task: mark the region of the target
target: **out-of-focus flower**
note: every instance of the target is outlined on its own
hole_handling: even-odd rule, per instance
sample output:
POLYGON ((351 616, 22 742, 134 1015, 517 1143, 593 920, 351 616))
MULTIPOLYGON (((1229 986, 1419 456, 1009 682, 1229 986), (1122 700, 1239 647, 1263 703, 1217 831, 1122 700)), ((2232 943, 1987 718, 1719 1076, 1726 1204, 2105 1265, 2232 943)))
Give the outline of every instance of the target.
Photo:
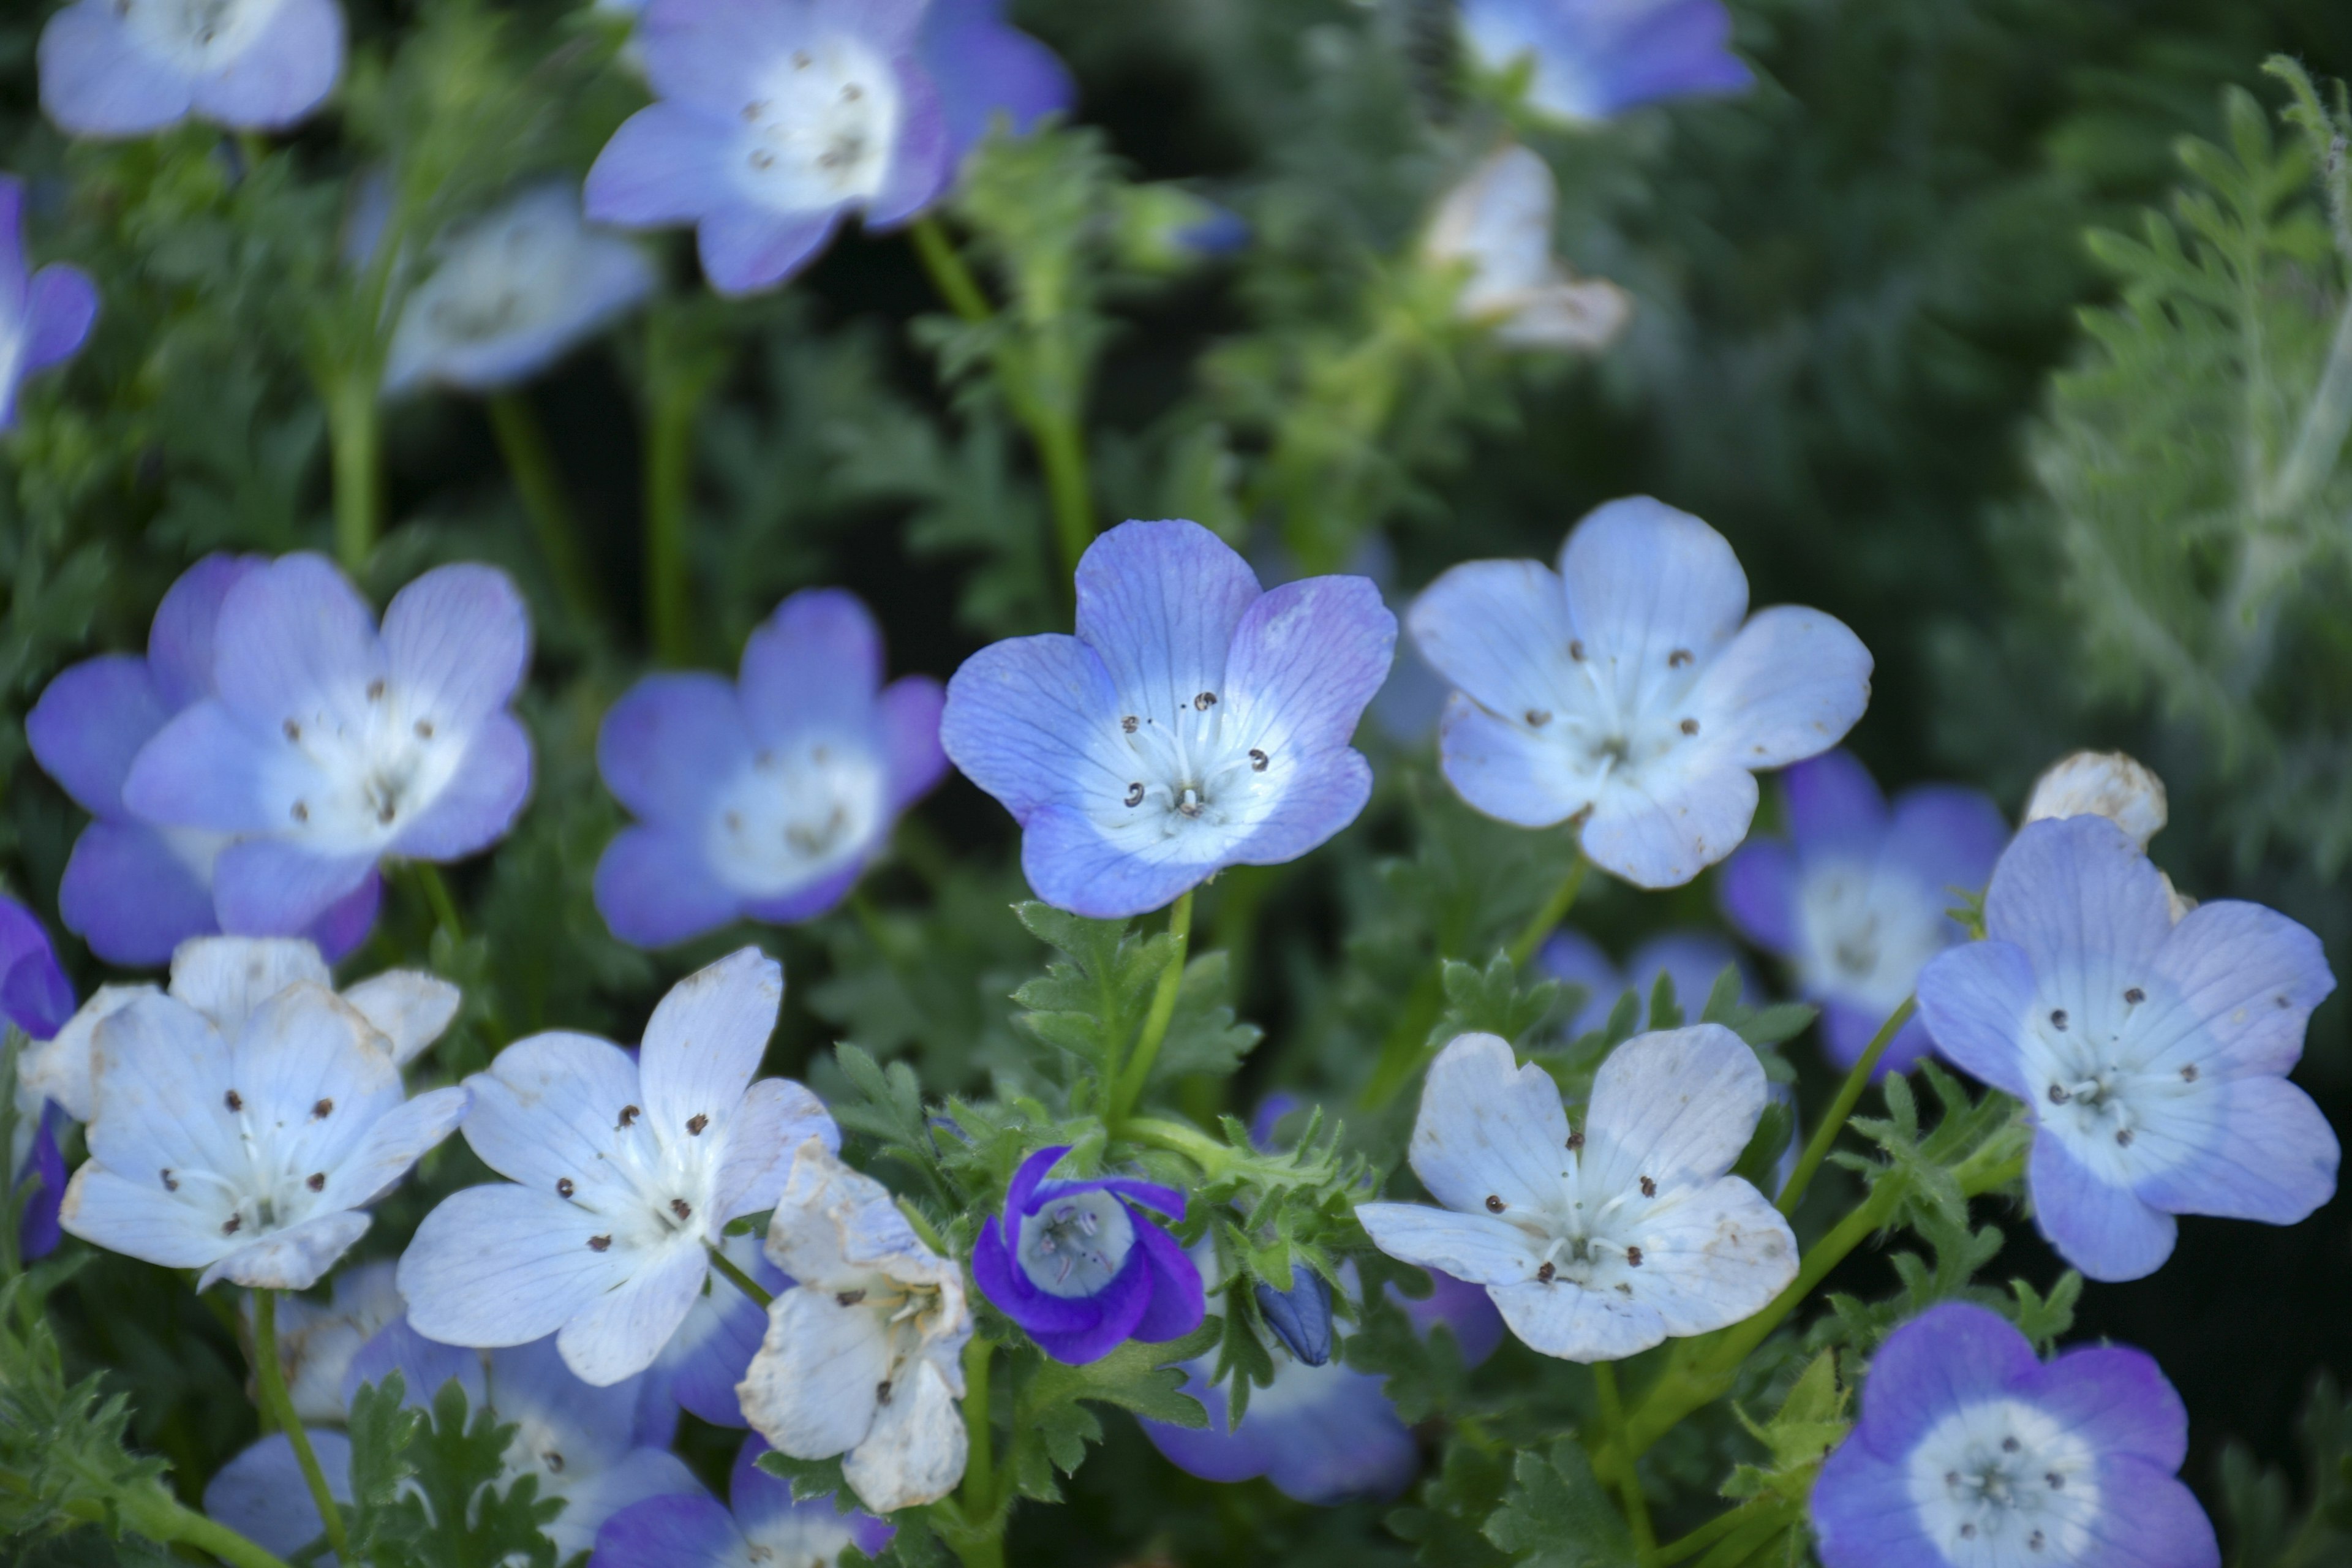
POLYGON ((1584 990, 1584 1000, 1561 1026, 1561 1035, 1570 1038, 1603 1026, 1623 995, 1633 994, 1644 1016, 1659 977, 1672 981, 1676 1002, 1687 1016, 1697 1017, 1718 979, 1727 968, 1738 972, 1741 1002, 1753 1004, 1759 992, 1738 950, 1725 938, 1703 931, 1669 931, 1644 942, 1631 953, 1621 970, 1589 936, 1564 926, 1547 940, 1535 957, 1541 973, 1584 990))
POLYGON ((782 1003, 783 974, 775 961, 748 947, 682 980, 653 1012, 636 1059, 615 1045, 579 1034, 546 1033, 512 1044, 467 1082, 476 1097, 465 1134, 476 1154, 511 1183, 479 1185, 453 1194, 426 1216, 400 1262, 398 1280, 415 1329, 439 1342, 490 1348, 522 1343, 551 1334, 572 1370, 593 1385, 607 1386, 651 1367, 695 1304, 711 1273, 708 1247, 720 1243, 729 1221, 774 1205, 793 1149, 812 1136, 837 1148, 839 1131, 813 1093, 789 1079, 753 1079, 782 1003))
POLYGON ((155 993, 138 996, 96 1025, 93 1111, 87 1135, 90 1156, 68 1186, 60 1218, 65 1230, 88 1241, 169 1268, 200 1268, 199 1290, 223 1278, 256 1289, 300 1289, 314 1284, 370 1226, 364 1206, 391 1188, 418 1158, 453 1131, 467 1111, 467 1091, 446 1088, 406 1100, 390 1045, 360 1013, 320 984, 299 983, 275 993, 230 1032, 188 1004, 155 993))
POLYGON ((1732 18, 1720 0, 1461 0, 1463 35, 1474 57, 1489 71, 1529 70, 1527 101, 1542 113, 1576 124, 1604 121, 1641 104, 1678 97, 1740 93, 1753 85, 1752 72, 1728 49, 1732 18))
POLYGON ((661 1497, 640 1502, 609 1519, 597 1535, 594 1568, 752 1568, 764 1563, 782 1568, 835 1568, 844 1549, 852 1545, 869 1557, 878 1557, 896 1532, 891 1526, 862 1511, 841 1511, 830 1497, 794 1501, 791 1483, 759 1469, 757 1461, 769 1446, 755 1434, 743 1442, 732 1468, 728 1506, 702 1495, 661 1497))
POLYGON ((17 176, 0 174, 0 433, 14 427, 18 391, 25 378, 71 358, 85 342, 100 309, 96 285, 86 272, 67 263, 53 263, 34 271, 28 268, 25 253, 22 217, 25 184, 17 176))
POLYGON ((329 95, 341 75, 345 50, 345 22, 337 0, 77 0, 48 19, 38 42, 37 58, 41 104, 52 121, 71 134, 124 138, 157 131, 191 117, 236 130, 278 130, 302 121, 329 95))
POLYGON ((1076 103, 1076 87, 1066 66, 1045 45, 1005 21, 1006 0, 929 0, 919 36, 917 57, 935 92, 953 159, 959 162, 1001 121, 1013 135, 1025 134, 1045 115, 1068 111, 1076 103))
POLYGON ((1752 1135, 1767 1100, 1766 1076, 1754 1052, 1720 1025, 1636 1036, 1610 1055, 1597 1074, 1585 1128, 1571 1129, 1556 1084, 1539 1066, 1516 1068, 1510 1046, 1495 1035, 1467 1034, 1449 1044, 1430 1068, 1409 1152, 1412 1169, 1443 1208, 1385 1202, 1355 1209, 1373 1244, 1391 1257, 1484 1286, 1512 1331, 1537 1352, 1585 1363, 1622 1359, 1669 1338, 1706 1332, 1752 1316, 1796 1276, 1797 1248, 1788 1224, 1752 1184, 1727 1174, 1752 1135))
POLYGON ((851 213, 873 229, 903 224, 937 198, 954 169, 955 153, 938 89, 916 55, 924 0, 651 0, 635 34, 657 100, 625 121, 597 158, 585 184, 588 216, 634 229, 694 224, 704 270, 721 293, 742 293, 773 285, 807 265, 851 213))
POLYGON ((1542 158, 1522 146, 1510 143, 1490 154, 1446 194, 1423 242, 1423 257, 1436 267, 1465 266, 1468 272, 1454 307, 1461 319, 1491 325, 1496 340, 1513 347, 1595 351, 1615 340, 1632 316, 1633 300, 1622 289, 1605 280, 1576 280, 1551 252, 1557 191, 1551 170, 1542 158))
POLYGON ((242 934, 297 934, 366 885, 385 855, 440 862, 475 853, 506 834, 531 784, 531 742, 509 706, 530 658, 530 628, 523 601, 505 574, 482 565, 448 565, 427 572, 394 596, 379 632, 373 613, 341 573, 323 557, 303 552, 246 571, 222 596, 214 633, 213 687, 164 724, 132 761, 121 796, 131 813, 159 826, 232 836, 213 864, 214 902, 223 928, 242 934))
POLYGON ((1406 617, 1422 655, 1459 689, 1448 703, 1440 741, 1444 773, 1465 800, 1487 816, 1528 827, 1580 823, 1583 849, 1596 865, 1644 889, 1677 886, 1735 849, 1747 833, 1759 795, 1752 771, 1784 766, 1832 747, 1859 718, 1868 700, 1872 658, 1843 624, 1814 609, 1775 605, 1748 616, 1748 583, 1727 541, 1700 520, 1643 497, 1599 507, 1570 532, 1556 572, 1535 561, 1481 561, 1454 566, 1420 595, 1406 617))
MULTIPOLYGON (((1890 806, 1859 761, 1841 750, 1799 763, 1783 774, 1789 839, 1750 840, 1725 867, 1718 889, 1727 916, 1747 939, 1789 962, 1803 995, 1822 1005, 1823 1039, 1832 1061, 1843 1068, 1857 1061, 1885 1020, 1912 995, 1925 963, 1968 935, 1948 912, 1963 894, 1982 890, 2010 835, 1997 805, 1979 792, 1950 785, 1920 785, 1903 791, 1890 806)), ((1906 1072, 1932 1045, 1924 1021, 1915 1016, 1897 1032, 1881 1060, 1879 1074, 1906 1072)))
POLYGON ((566 182, 531 186, 502 205, 442 234, 426 258, 427 268, 404 299, 387 353, 383 389, 393 395, 430 382, 474 392, 493 391, 529 380, 572 347, 641 301, 656 284, 655 269, 635 242, 591 227, 583 221, 578 190, 566 182))
POLYGON ((1360 577, 1313 577, 1264 592, 1242 558, 1196 522, 1129 521, 1095 540, 1076 573, 1076 633, 1007 639, 974 654, 950 680, 940 735, 949 757, 1023 824, 1023 869, 1039 899, 1084 916, 1118 920, 1160 908, 1229 865, 1285 863, 1320 845, 1355 819, 1370 794, 1370 766, 1349 743, 1359 719, 1390 668, 1396 626, 1373 584, 1360 577))
POLYGON ((2153 1272, 2172 1252, 2179 1213, 2294 1224, 2334 1195, 2339 1142, 2315 1103, 2284 1077, 2300 1057, 2310 1013, 2336 985, 2318 938, 2296 922, 2263 907, 2234 900, 2209 901, 2175 921, 2162 878, 2126 831, 2101 816, 2029 823, 2000 858, 1985 901, 1987 940, 1951 949, 1930 963, 1918 980, 1921 1012, 1939 1050, 1968 1071, 2025 1103, 2036 1127, 2027 1174, 2040 1230, 2070 1263, 2095 1280, 2136 1279, 2153 1272))
POLYGON ((1072 1364, 1091 1363, 1129 1339, 1156 1343, 1179 1339, 1199 1327, 1204 1310, 1202 1278, 1181 1246, 1137 1209, 1145 1207, 1181 1221, 1187 1206, 1183 1193, 1159 1184, 1121 1177, 1076 1181, 1049 1179, 1048 1173, 1070 1150, 1065 1144, 1038 1151, 1024 1161, 1009 1184, 1002 1214, 985 1217, 971 1261, 974 1278, 986 1299, 1024 1328, 1051 1357, 1072 1364))
MULTIPOLYGON (((16 1190, 31 1187, 18 1220, 18 1258, 28 1260, 47 1256, 59 1241, 58 1211, 67 1178, 55 1128, 60 1112, 25 1075, 26 1052, 17 1058, 11 1081, 0 1088, 12 1096, 16 1117, 10 1140, 0 1151, 16 1190)), ((67 1025, 74 1010, 74 996, 38 918, 16 900, 0 895, 0 1025, 18 1030, 30 1041, 47 1041, 67 1025)))
POLYGON ((1249 224, 1237 214, 1171 182, 1150 182, 1118 185, 1115 191, 1113 237, 1119 257, 1127 266, 1150 275, 1175 275, 1203 260, 1234 254, 1248 246, 1252 232, 1249 224))
POLYGON ((844 1165, 822 1142, 801 1144, 768 1230, 767 1256, 799 1284, 774 1298, 763 1342, 738 1392, 749 1424, 781 1452, 807 1460, 845 1454, 844 1475, 859 1498, 884 1514, 941 1498, 956 1488, 965 1467, 969 1437, 956 1404, 966 1391, 961 1356, 974 1330, 960 1268, 919 1239, 880 1184, 844 1165))
POLYGON ((607 714, 599 735, 598 763, 609 788, 643 820, 617 836, 596 868, 595 901, 616 937, 649 948, 680 941, 743 917, 781 923, 808 920, 835 906, 887 843, 898 816, 938 782, 947 765, 938 738, 942 693, 936 679, 912 675, 884 686, 882 638, 870 613, 850 593, 814 589, 789 596, 747 642, 736 684, 710 673, 656 674, 641 680, 607 714))
MULTIPOLYGON (((331 1300, 323 1304, 289 1294, 277 1309, 277 1346, 292 1407, 305 1426, 341 1425, 348 1417, 347 1379, 362 1349, 403 1316, 404 1306, 395 1285, 394 1262, 381 1258, 342 1270, 334 1277, 331 1300)), ((428 1401, 432 1390, 421 1391, 428 1401)))
POLYGON ((2211 1524, 2177 1473, 2188 1449, 2187 1411, 2153 1359, 2120 1345, 2076 1349, 2042 1364, 2025 1336, 1992 1311, 1969 1303, 1941 1303, 1897 1329, 1872 1360, 1862 1392, 1862 1419, 1823 1466, 1810 1503, 1825 1568, 2004 1568, 2032 1563, 2112 1564, 2119 1568, 2217 1568, 2221 1560, 2211 1524))

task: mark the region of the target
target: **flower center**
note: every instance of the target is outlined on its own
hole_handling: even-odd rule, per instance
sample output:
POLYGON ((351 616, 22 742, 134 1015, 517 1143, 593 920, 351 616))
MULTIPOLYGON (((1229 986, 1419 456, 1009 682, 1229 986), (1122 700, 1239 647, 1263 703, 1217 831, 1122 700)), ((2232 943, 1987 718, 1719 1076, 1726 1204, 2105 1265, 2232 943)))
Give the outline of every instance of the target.
POLYGON ((1123 1205, 1109 1193, 1095 1190, 1057 1195, 1023 1221, 1018 1245, 1018 1258, 1030 1281, 1050 1295, 1065 1298, 1091 1297, 1108 1287, 1124 1265, 1135 1243, 1133 1223, 1123 1205))
POLYGON ((741 179, 755 198, 781 212, 807 212, 869 199, 880 192, 887 178, 898 129, 898 84, 887 63, 854 37, 833 36, 792 51, 767 74, 759 96, 743 104, 739 144, 741 179))
POLYGON ((1597 795, 1615 777, 1633 779, 1701 732, 1698 721, 1686 710, 1701 668, 1690 649, 1675 649, 1646 662, 1607 653, 1578 638, 1569 642, 1565 665, 1555 668, 1549 704, 1499 715, 1532 738, 1554 748, 1558 764, 1597 795))
POLYGON ((115 13, 134 40, 149 54, 162 58, 184 73, 194 74, 220 69, 245 53, 260 37, 278 9, 282 0, 113 0, 115 13))
POLYGON ((1562 1283, 1632 1296, 1634 1278, 1644 1263, 1641 1222, 1657 1211, 1660 1189, 1653 1178, 1642 1175, 1638 1187, 1613 1194, 1587 1194, 1582 1182, 1580 1137, 1571 1142, 1558 1199, 1533 1209, 1517 1208, 1490 1195, 1485 1206, 1528 1234, 1536 1244, 1533 1283, 1562 1283))
POLYGON ((1912 1450, 1906 1485, 1924 1532, 1949 1561, 1974 1568, 2020 1568, 2026 1563, 2074 1563, 2094 1542, 2101 1507, 2092 1452, 2082 1439, 2034 1405, 2012 1399, 1992 1399, 1946 1415, 1912 1450))
POLYGON ((1808 872, 1797 894, 1801 971, 1807 988, 1818 994, 1845 996, 1883 1016, 1909 997, 1921 968, 1947 945, 1947 926, 1938 894, 1909 878, 1882 873, 1865 862, 1841 859, 1808 872))
POLYGON ((431 806, 455 775, 464 750, 463 738, 446 733, 427 712, 413 705, 400 689, 377 678, 366 686, 363 703, 336 711, 287 716, 280 724, 289 759, 295 766, 286 793, 292 795, 288 830, 317 853, 328 856, 374 855, 389 846, 408 825, 431 806))
POLYGON ((2199 1065, 2205 1033, 2200 1028, 2180 1029, 2179 1004, 2168 986, 2110 973, 2062 1001, 2038 994, 2027 1023, 2024 1058, 2041 1089, 2033 1106, 2039 1124, 2063 1138, 2070 1152, 2109 1183, 2129 1184, 2164 1162, 2163 1150, 2178 1152, 2188 1146, 2177 1136, 2141 1142, 2150 1124, 2179 1117, 2183 1102, 2209 1091, 2199 1065))
POLYGON ((186 1166, 160 1166, 152 1177, 163 1189, 205 1215, 201 1223, 240 1246, 291 1227, 332 1206, 323 1200, 334 1161, 328 1146, 326 1126, 334 1114, 334 1101, 322 1098, 295 1127, 264 1118, 237 1089, 229 1089, 223 1100, 234 1120, 244 1159, 241 1170, 214 1171, 186 1166))
POLYGON ((887 784, 878 760, 863 746, 821 741, 790 749, 763 751, 721 791, 706 831, 706 858, 722 881, 737 892, 758 899, 780 897, 845 868, 866 851, 883 821, 887 784))
POLYGON ((1270 735, 1257 734, 1212 690, 1203 689, 1170 715, 1124 712, 1104 760, 1109 787, 1093 812, 1095 822, 1116 838, 1145 847, 1167 839, 1184 839, 1187 849, 1210 858, 1252 831, 1271 814, 1289 773, 1287 751, 1270 735))
POLYGON ((709 1120, 697 1116, 705 1131, 674 1139, 634 1104, 621 1107, 615 1121, 614 1150, 587 1182, 560 1181, 557 1194, 610 1223, 611 1228, 590 1242, 595 1249, 661 1250, 700 1246, 706 1237, 715 1236, 722 1224, 713 1200, 723 1139, 709 1131, 709 1120))

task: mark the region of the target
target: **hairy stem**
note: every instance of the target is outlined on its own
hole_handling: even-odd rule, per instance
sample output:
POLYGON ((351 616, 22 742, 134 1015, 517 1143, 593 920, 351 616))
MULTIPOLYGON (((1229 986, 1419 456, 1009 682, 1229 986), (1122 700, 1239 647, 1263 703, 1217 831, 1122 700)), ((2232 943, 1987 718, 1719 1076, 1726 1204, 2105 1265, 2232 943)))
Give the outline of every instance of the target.
POLYGON ((1171 909, 1168 930, 1175 939, 1174 951, 1160 975, 1137 1041, 1123 1068, 1116 1074, 1109 1094, 1105 1121, 1115 1136, 1143 1092, 1172 1018, 1186 963, 1195 894, 1188 889, 1171 909))
POLYGON ((288 1436, 314 1503, 321 1518, 328 1542, 340 1561, 350 1561, 349 1545, 341 1516, 308 1435, 290 1400, 278 1352, 275 1322, 278 1291, 268 1289, 255 1290, 255 1368, 257 1386, 264 1411, 288 1436))
POLYGON ((718 1245, 705 1242, 712 1269, 727 1279, 764 1310, 772 1307, 774 1297, 731 1260, 718 1245))
POLYGON ((1643 1493, 1632 1456, 1624 1452, 1625 1417, 1613 1363, 1602 1361, 1591 1366, 1608 1446, 1618 1450, 1622 1462, 1615 1468, 1627 1523, 1633 1534, 1639 1568, 1654 1568, 1656 1559, 1656 1543, 1643 1493))
POLYGON ((602 600, 581 550, 577 524, 541 424, 526 394, 510 391, 491 395, 487 406, 493 430, 553 582, 570 616, 583 628, 595 625, 603 616, 602 600))
POLYGON ((646 626, 657 663, 677 668, 691 663, 695 644, 688 546, 698 416, 704 399, 726 369, 729 354, 724 345, 698 331, 681 309, 657 308, 647 318, 644 494, 646 626))
POLYGON ((346 571, 356 574, 363 569, 373 550, 381 528, 382 491, 379 409, 376 368, 372 359, 345 369, 330 385, 327 397, 337 556, 346 571))
POLYGON ((1792 1215, 1897 1033, 1916 1011, 1916 997, 1909 997, 1889 1016, 1848 1073, 1828 1111, 1808 1142, 1779 1197, 1777 1206, 1783 1215, 1792 1215))

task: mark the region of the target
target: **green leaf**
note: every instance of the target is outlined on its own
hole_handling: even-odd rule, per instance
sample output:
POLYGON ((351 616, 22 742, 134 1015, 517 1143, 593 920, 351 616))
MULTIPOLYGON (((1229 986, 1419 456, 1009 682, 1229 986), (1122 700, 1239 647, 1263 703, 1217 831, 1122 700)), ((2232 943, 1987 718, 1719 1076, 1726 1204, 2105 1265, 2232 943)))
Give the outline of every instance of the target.
POLYGON ((1200 1356, 1216 1342, 1222 1331, 1218 1324, 1207 1323, 1181 1341, 1154 1344, 1129 1342, 1095 1363, 1075 1367, 1039 1356, 1021 1356, 1027 1367, 1018 1382, 1010 1467, 1015 1489, 1024 1496, 1048 1502, 1060 1500, 1054 1471, 1073 1474, 1084 1459, 1087 1445, 1102 1441, 1100 1420, 1085 1405, 1095 1402, 1115 1405, 1148 1418, 1192 1428, 1206 1426, 1208 1416, 1199 1402, 1180 1392, 1185 1375, 1174 1364, 1200 1356))
POLYGON ((1497 1568, 1510 1560, 1487 1537, 1483 1527, 1501 1506, 1511 1479, 1508 1453, 1456 1439, 1448 1444, 1439 1473, 1422 1487, 1420 1506, 1399 1507, 1385 1521, 1391 1532, 1419 1547, 1414 1560, 1427 1568, 1497 1568))
POLYGON ((1175 1008, 1150 1079, 1154 1083, 1192 1074, 1231 1075, 1264 1037, 1255 1025, 1236 1022, 1230 1001, 1231 968, 1228 954, 1214 951, 1190 960, 1181 983, 1175 1008))
POLYGON ((2058 1279, 2046 1297, 2038 1294, 2027 1281, 2013 1279, 2010 1284, 2015 1297, 2014 1320, 2020 1330, 2035 1344, 2038 1353, 2046 1357, 2052 1353, 2057 1341, 2070 1332, 2084 1286, 2083 1276, 2070 1268, 2058 1279))
POLYGON ((1127 922, 1093 921, 1032 901, 1016 906, 1016 914, 1030 931, 1066 955, 1013 994, 1013 1000, 1025 1009, 1017 1021, 1039 1039, 1077 1058, 1100 1076, 1117 1069, 1141 1025, 1152 987, 1176 953, 1174 939, 1163 932, 1143 940, 1131 934, 1127 922))
POLYGON ((1440 1047, 1464 1033, 1493 1033, 1517 1046, 1559 1011, 1565 988, 1559 982, 1542 978, 1522 988, 1513 962, 1507 953, 1496 952, 1482 969, 1457 960, 1447 960, 1441 973, 1448 1006, 1428 1036, 1430 1046, 1440 1047))
POLYGON ((1520 1452, 1513 1465, 1513 1484, 1502 1505, 1486 1522, 1484 1532, 1489 1541, 1532 1568, 1636 1568, 1637 1562, 1630 1531, 1596 1479, 1582 1446, 1572 1438, 1561 1438, 1547 1452, 1520 1452))
POLYGON ((794 1500, 803 1502, 832 1494, 856 1500, 856 1494, 845 1479, 842 1455, 812 1460, 797 1458, 772 1448, 754 1461, 762 1471, 791 1482, 794 1500))

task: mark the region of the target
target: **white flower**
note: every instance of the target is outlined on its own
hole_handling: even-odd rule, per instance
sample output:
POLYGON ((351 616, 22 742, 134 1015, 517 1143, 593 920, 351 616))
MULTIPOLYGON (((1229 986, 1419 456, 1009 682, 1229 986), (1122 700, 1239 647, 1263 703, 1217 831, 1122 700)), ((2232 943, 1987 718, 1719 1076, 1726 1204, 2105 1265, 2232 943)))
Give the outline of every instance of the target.
POLYGON ((782 1453, 811 1460, 845 1453, 845 1476, 867 1507, 883 1513, 945 1497, 961 1479, 967 1455, 967 1434, 956 1404, 965 1391, 960 1355, 973 1331, 961 1268, 917 1237, 882 1184, 842 1164, 824 1144, 813 1139, 800 1146, 770 1226, 768 1257, 800 1283, 775 1299, 762 1346, 738 1391, 748 1422, 782 1453))
POLYGON ((1577 281, 1551 254, 1557 186, 1547 163, 1525 147, 1510 143, 1493 153, 1444 196, 1423 242, 1423 256, 1436 266, 1468 263, 1471 271, 1457 300, 1456 313, 1466 321, 1492 322, 1498 341, 1516 347, 1591 350, 1605 346, 1622 331, 1631 314, 1632 300, 1622 289, 1606 280, 1577 281))
POLYGON ((1796 1276, 1797 1248, 1788 1223, 1749 1183, 1727 1174, 1751 1137, 1767 1099, 1766 1077, 1753 1051, 1720 1025, 1636 1036, 1617 1049, 1599 1069, 1583 1132, 1572 1131, 1555 1083, 1538 1066, 1515 1068, 1511 1047, 1495 1035, 1469 1034, 1452 1041, 1430 1069, 1410 1147, 1412 1167, 1444 1209, 1383 1202, 1355 1210, 1375 1245, 1390 1256, 1485 1286, 1513 1332, 1538 1352, 1586 1363, 1627 1357, 1669 1338, 1711 1331, 1755 1314, 1796 1276))
POLYGON ((76 1173, 62 1201, 62 1226, 85 1240, 169 1268, 202 1268, 199 1290, 222 1278, 256 1289, 307 1289, 369 1228, 364 1209, 464 1118, 468 1095, 452 1087, 405 1100, 392 1045, 362 1014, 320 984, 303 982, 278 990, 229 1031, 187 1003, 154 992, 134 996, 96 1026, 89 1161, 76 1173))
POLYGON ((750 947, 682 980, 654 1011, 637 1060, 609 1041, 555 1032, 513 1043, 467 1082, 477 1100, 466 1139, 488 1165, 517 1183, 479 1185, 455 1194, 427 1215, 400 1263, 398 1279, 415 1329, 435 1342, 474 1347, 513 1346, 556 1332, 562 1358, 586 1383, 604 1387, 652 1366, 709 1279, 709 1247, 719 1243, 730 1220, 773 1206, 793 1148, 812 1136, 837 1147, 839 1132, 814 1094, 788 1079, 753 1079, 783 995, 781 966, 750 947))
MULTIPOLYGON (((237 1036, 250 1014, 279 992, 299 982, 331 987, 331 972, 314 944, 298 938, 200 937, 182 943, 173 955, 168 996, 202 1015, 225 1038, 237 1036)), ((101 986, 52 1039, 26 1048, 19 1069, 25 1088, 47 1096, 78 1121, 91 1121, 92 1043, 100 1024, 138 999, 167 994, 152 984, 101 986)), ((424 972, 393 970, 352 985, 341 995, 387 1043, 395 1065, 407 1064, 442 1034, 457 1013, 461 996, 457 986, 424 972)))
POLYGON ((2144 852, 2168 819, 2166 788, 2156 773, 2125 753, 2084 752, 2071 754, 2043 773, 2035 783, 2023 816, 2026 822, 2093 815, 2109 817, 2133 837, 2144 852))

